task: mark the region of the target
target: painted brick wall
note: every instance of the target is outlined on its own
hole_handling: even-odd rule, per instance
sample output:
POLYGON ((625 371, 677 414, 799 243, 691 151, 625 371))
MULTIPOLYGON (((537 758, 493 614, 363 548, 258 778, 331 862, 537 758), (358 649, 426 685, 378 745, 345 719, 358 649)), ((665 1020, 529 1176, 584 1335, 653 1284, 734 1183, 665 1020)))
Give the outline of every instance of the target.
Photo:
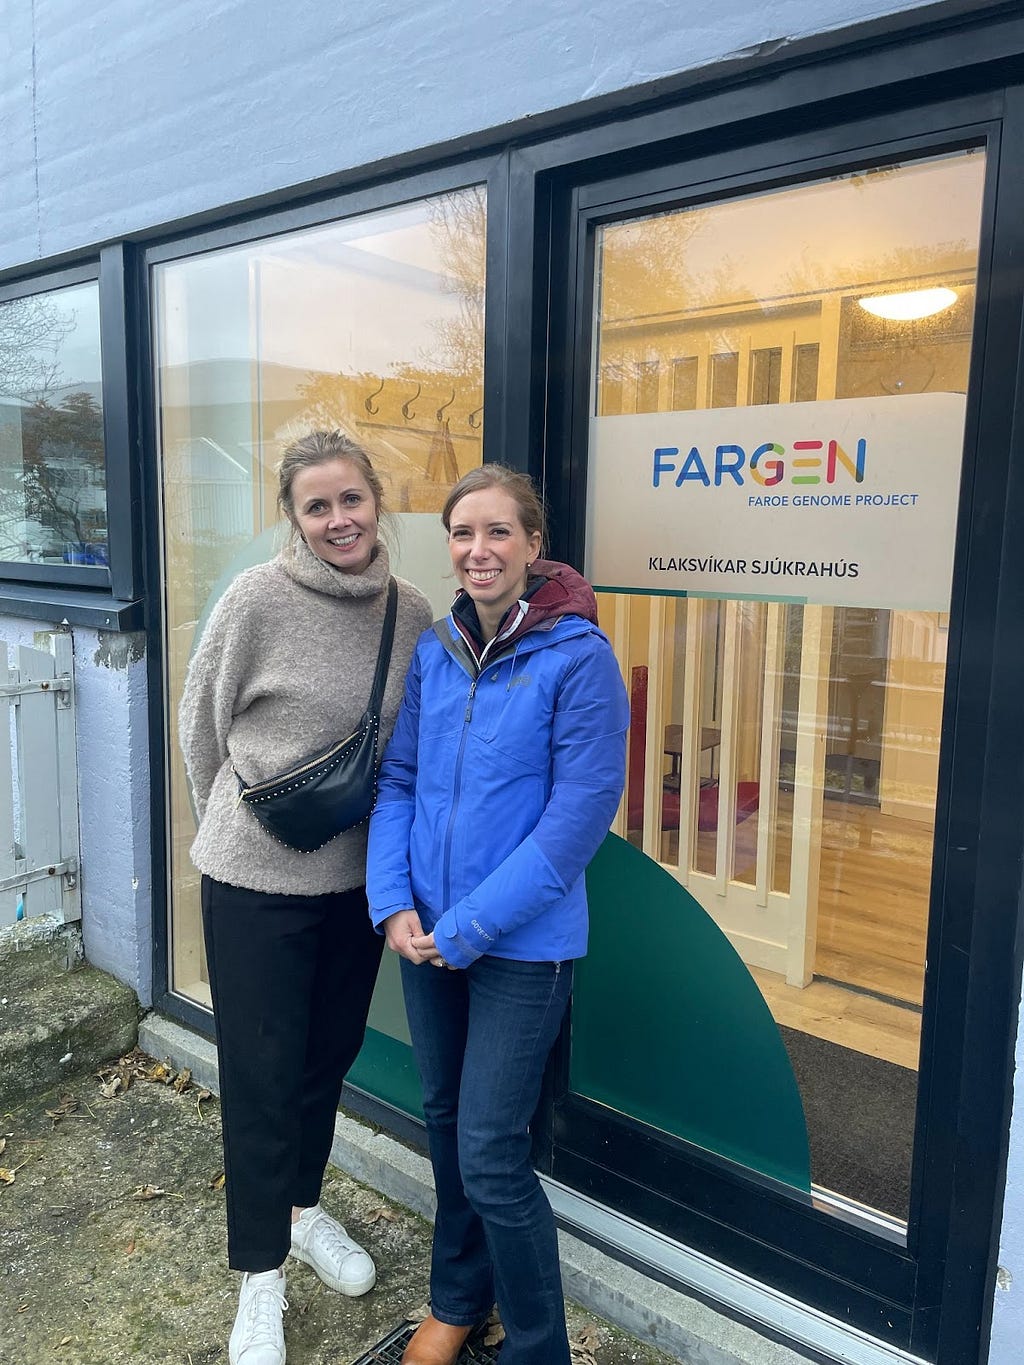
POLYGON ((148 722, 145 638, 142 634, 120 634, 78 627, 74 632, 78 723, 78 754, 82 853, 83 931, 88 961, 131 985, 146 1006, 152 1002, 152 915, 148 722))

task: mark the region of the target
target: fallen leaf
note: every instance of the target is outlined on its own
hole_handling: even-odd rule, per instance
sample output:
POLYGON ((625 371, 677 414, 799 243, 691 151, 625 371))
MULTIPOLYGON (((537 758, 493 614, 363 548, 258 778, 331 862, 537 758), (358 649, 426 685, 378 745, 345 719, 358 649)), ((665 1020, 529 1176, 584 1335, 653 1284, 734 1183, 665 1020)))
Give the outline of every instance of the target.
POLYGON ((144 1072, 145 1079, 155 1082, 166 1084, 170 1084, 173 1078, 173 1074, 170 1068, 165 1064, 161 1062, 156 1062, 149 1069, 144 1072))
POLYGON ((73 1095, 64 1095, 55 1109, 46 1109, 46 1113, 52 1120, 54 1124, 73 1114, 78 1107, 78 1100, 73 1095))
POLYGON ((211 1099, 212 1095, 208 1089, 203 1088, 198 1091, 196 1098, 196 1105, 198 1117, 202 1120, 204 1117, 201 1107, 203 1101, 211 1099))
POLYGON ((408 1312, 404 1317, 407 1322, 419 1323, 424 1321, 429 1314, 429 1305, 425 1303, 420 1306, 408 1312))
POLYGON ((127 1244, 125 1248, 125 1255, 132 1255, 136 1248, 136 1239, 133 1237, 127 1244))
POLYGON ((62 1338, 58 1345, 57 1349, 65 1346, 69 1344, 73 1341, 73 1337, 69 1335, 62 1338))
POLYGON ((4 1136, 4 1138, 0 1138, 0 1155, 4 1152, 6 1145, 7 1140, 4 1136))
POLYGON ((216 1191, 224 1189, 226 1181, 226 1177, 225 1172, 220 1172, 209 1181, 209 1188, 216 1191))
POLYGON ((496 1322, 489 1322, 486 1328, 482 1339, 485 1346, 492 1347, 501 1343, 505 1338, 505 1331, 500 1321, 496 1322))
POLYGON ((589 1325, 582 1329, 570 1344, 570 1356, 575 1365, 596 1365, 596 1357, 595 1353, 600 1344, 600 1333, 596 1327, 589 1325))
POLYGON ((392 1210, 385 1205, 381 1205, 368 1216, 366 1220, 367 1225, 371 1225, 381 1220, 392 1221, 397 1221, 398 1215, 392 1210))
POLYGON ((103 1098, 108 1099, 113 1098, 119 1091, 123 1089, 123 1082, 120 1074, 115 1074, 108 1080, 100 1084, 100 1091, 103 1098))
POLYGON ((173 1084, 173 1088, 179 1095, 191 1086, 191 1072, 189 1068, 183 1068, 174 1079, 173 1084))
POLYGON ((162 1196, 166 1193, 163 1189, 150 1184, 145 1184, 136 1188, 132 1195, 132 1198, 145 1201, 151 1200, 162 1196))
POLYGON ((7 1185, 13 1184, 15 1179, 15 1172, 5 1167, 0 1167, 0 1183, 7 1185))
POLYGON ((316 1298, 323 1288, 322 1283, 318 1281, 315 1285, 312 1294, 305 1304, 298 1310, 300 1315, 307 1315, 316 1298))

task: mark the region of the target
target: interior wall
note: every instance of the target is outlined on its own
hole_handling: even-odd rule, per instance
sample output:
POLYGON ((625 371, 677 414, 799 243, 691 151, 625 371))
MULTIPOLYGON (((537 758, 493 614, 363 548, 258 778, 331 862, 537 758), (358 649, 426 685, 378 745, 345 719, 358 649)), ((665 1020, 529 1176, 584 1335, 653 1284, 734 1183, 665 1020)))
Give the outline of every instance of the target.
POLYGON ((448 0, 381 0, 358 8, 301 0, 285 6, 261 0, 183 0, 167 7, 126 0, 47 0, 47 4, 0 0, 0 31, 5 35, 0 120, 4 133, 3 193, 0 197, 0 269, 71 250, 461 136, 794 40, 920 7, 922 0, 781 0, 755 7, 746 0, 697 0, 682 9, 640 0, 474 0, 469 6, 448 0))

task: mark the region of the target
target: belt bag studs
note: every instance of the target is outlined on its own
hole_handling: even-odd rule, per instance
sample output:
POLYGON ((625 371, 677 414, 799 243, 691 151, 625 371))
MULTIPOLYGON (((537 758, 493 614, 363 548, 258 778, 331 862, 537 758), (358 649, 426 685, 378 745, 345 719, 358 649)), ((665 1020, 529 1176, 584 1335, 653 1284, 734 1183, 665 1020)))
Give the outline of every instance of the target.
POLYGON ((343 832, 369 819, 376 796, 380 712, 391 653, 397 607, 397 586, 393 577, 389 583, 387 605, 370 702, 356 731, 324 752, 309 757, 287 772, 249 786, 235 771, 239 786, 239 802, 245 804, 269 833, 291 848, 306 852, 316 851, 343 832))

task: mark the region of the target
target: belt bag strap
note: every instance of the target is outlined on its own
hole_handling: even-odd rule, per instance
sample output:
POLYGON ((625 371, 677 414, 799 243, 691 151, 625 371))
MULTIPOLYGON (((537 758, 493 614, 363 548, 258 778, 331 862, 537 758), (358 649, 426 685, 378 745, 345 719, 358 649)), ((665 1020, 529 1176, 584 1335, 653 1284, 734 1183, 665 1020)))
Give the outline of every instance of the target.
POLYGON ((389 580, 387 603, 376 667, 367 714, 371 716, 380 714, 392 650, 397 612, 397 584, 393 575, 389 580))

